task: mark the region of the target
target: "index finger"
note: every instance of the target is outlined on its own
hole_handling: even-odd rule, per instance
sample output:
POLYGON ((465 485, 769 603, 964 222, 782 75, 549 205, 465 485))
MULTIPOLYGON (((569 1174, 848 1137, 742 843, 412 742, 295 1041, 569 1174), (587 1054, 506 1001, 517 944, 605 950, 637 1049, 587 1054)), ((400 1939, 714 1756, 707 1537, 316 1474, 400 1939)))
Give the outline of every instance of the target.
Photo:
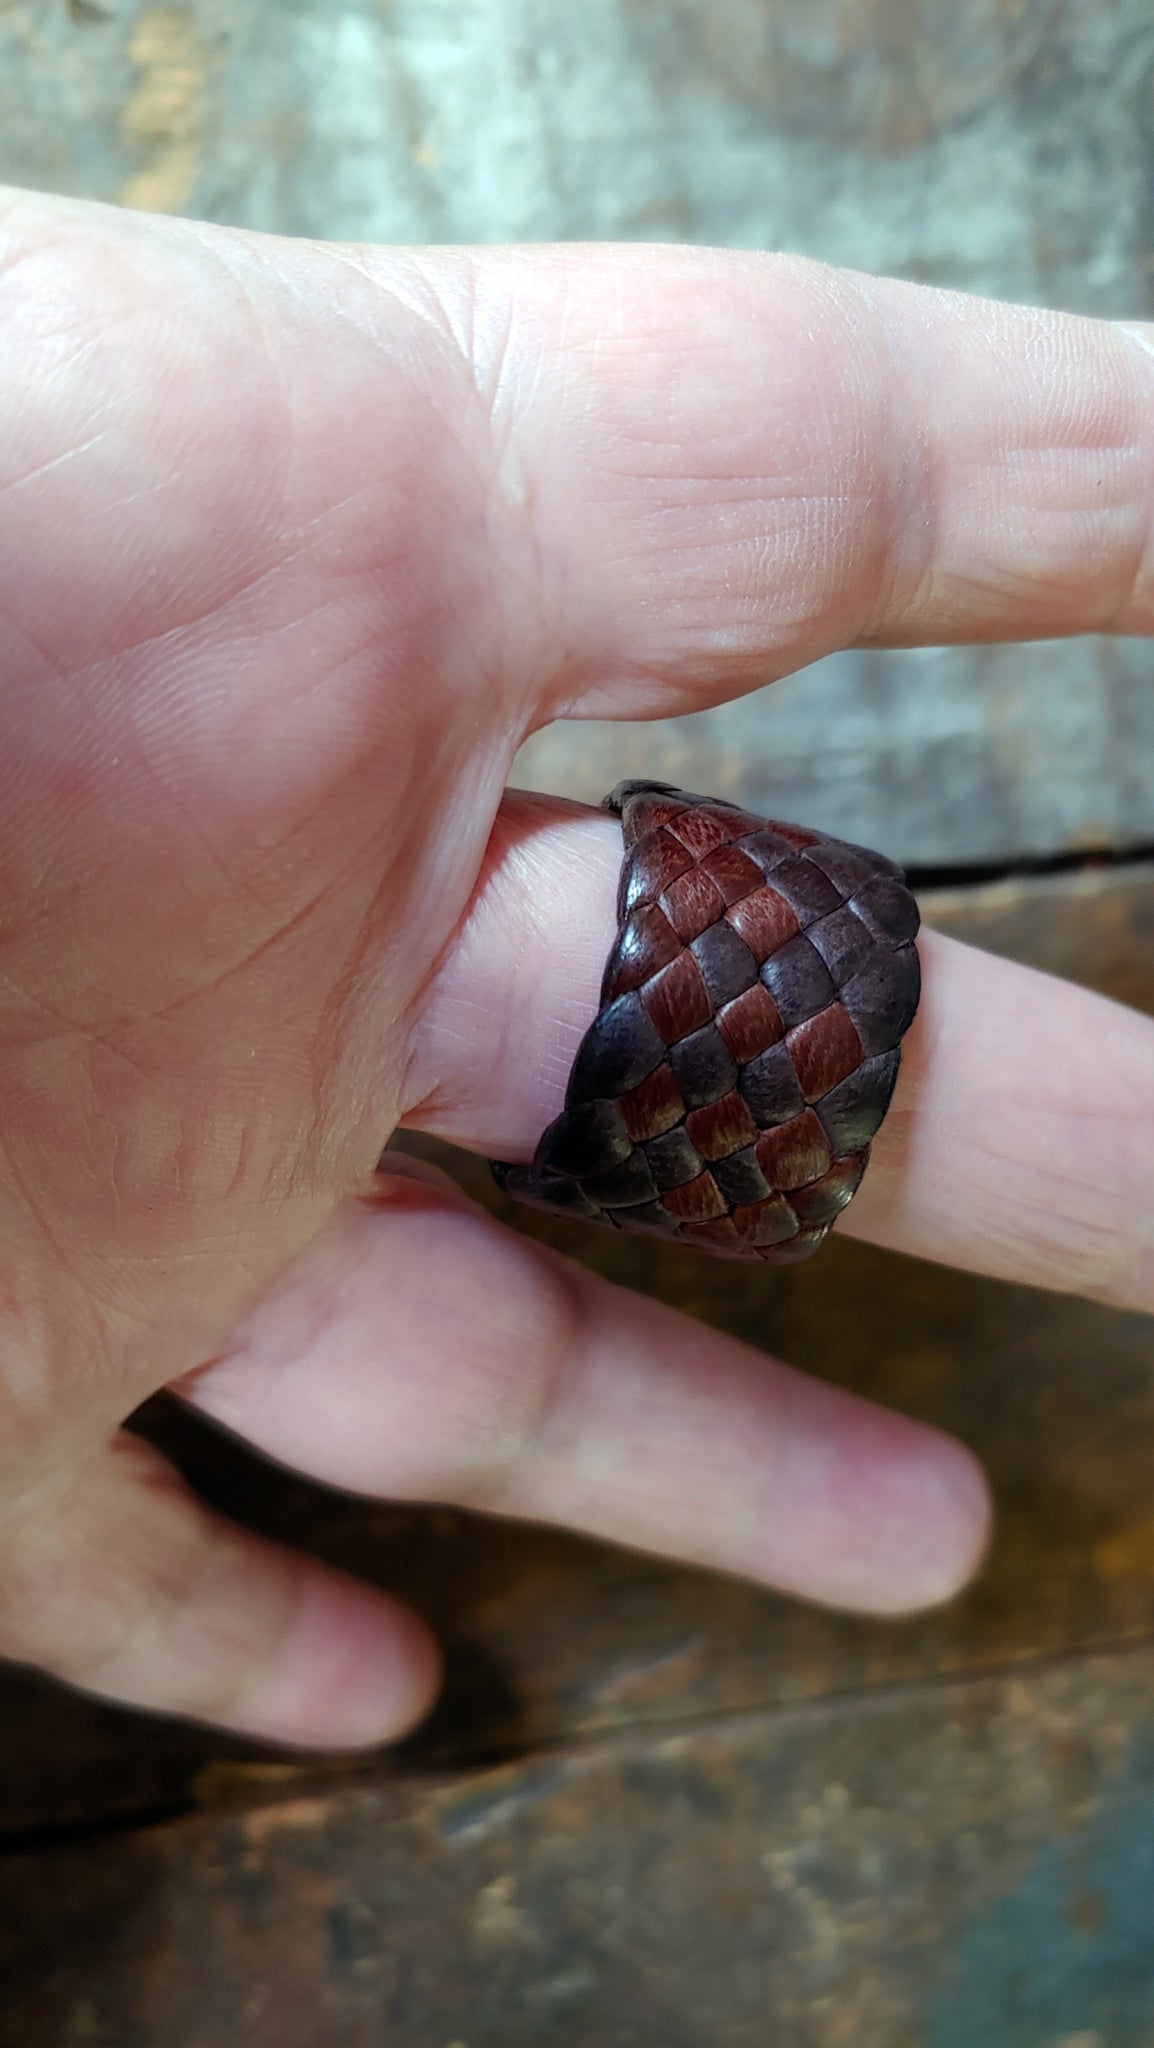
POLYGON ((500 450, 488 532, 500 534, 511 592, 510 660, 529 663, 544 716, 665 716, 720 701, 848 643, 908 644, 1150 630, 1154 625, 1151 514, 1154 498, 1154 349, 1145 330, 858 275, 795 259, 714 250, 565 249, 422 255, 419 262, 469 363, 500 450))

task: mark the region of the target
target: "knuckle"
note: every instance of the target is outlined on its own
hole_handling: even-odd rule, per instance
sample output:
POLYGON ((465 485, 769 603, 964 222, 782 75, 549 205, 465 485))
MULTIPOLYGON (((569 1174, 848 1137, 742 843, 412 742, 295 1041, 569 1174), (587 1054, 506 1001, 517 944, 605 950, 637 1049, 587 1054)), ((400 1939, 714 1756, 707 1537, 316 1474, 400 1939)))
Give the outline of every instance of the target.
POLYGON ((493 1418, 472 1468, 465 1477, 462 1496, 475 1506, 509 1505, 523 1487, 527 1471, 569 1407, 580 1370, 586 1317, 577 1267, 542 1246, 535 1246, 522 1284, 486 1333, 488 1372, 499 1396, 488 1407, 493 1418))

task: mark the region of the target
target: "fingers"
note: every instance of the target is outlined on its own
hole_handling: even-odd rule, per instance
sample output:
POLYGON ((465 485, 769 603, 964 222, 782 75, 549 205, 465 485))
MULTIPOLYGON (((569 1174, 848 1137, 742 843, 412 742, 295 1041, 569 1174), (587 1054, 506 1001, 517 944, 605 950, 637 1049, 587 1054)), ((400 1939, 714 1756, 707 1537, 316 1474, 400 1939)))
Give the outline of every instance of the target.
POLYGON ((1096 630, 1149 631, 1154 613, 1154 358, 1140 331, 838 271, 803 260, 697 250, 584 249, 419 257, 466 355, 502 448, 501 476, 532 511, 532 557, 501 502, 517 604, 535 586, 533 646, 550 714, 632 716, 689 710, 752 686, 846 643, 1004 639, 1096 630))
POLYGON ((382 1200, 349 1206, 253 1313, 227 1354, 185 1383, 190 1399, 271 1454, 320 1477, 373 1494, 444 1500, 562 1524, 654 1551, 739 1573, 835 1605, 894 1613, 942 1600, 969 1577, 986 1541, 988 1506, 984 1480, 967 1451, 941 1434, 811 1380, 658 1304, 616 1288, 508 1231, 463 1201, 407 1180, 382 1182, 382 1200))
MULTIPOLYGON (((905 1038, 898 1086, 859 1194, 837 1227, 918 1255, 1046 1287, 1082 1292, 1124 1306, 1154 1309, 1154 1022, 1084 990, 922 931, 923 996, 919 1015, 905 1038)), ((524 1159, 562 1105, 566 1076, 580 1036, 597 1011, 599 978, 615 927, 613 900, 621 854, 617 823, 511 793, 503 810, 478 896, 431 996, 415 1041, 408 1122, 494 1156, 524 1159)))
POLYGON ((207 1511, 153 1448, 124 1435, 58 1499, 30 1499, 21 1516, 7 1518, 0 1547, 0 1655, 31 1662, 88 1691, 125 1703, 185 1715, 282 1743, 329 1747, 360 1746, 400 1735, 425 1713, 438 1684, 438 1653, 422 1623, 400 1604, 320 1564, 251 1535, 207 1511))
POLYGON ((29 196, 0 210, 0 271, 15 349, 10 462, 0 482, 21 494, 13 614, 36 602, 37 631, 9 659, 90 662, 146 606, 154 634, 167 626, 185 664, 205 657, 198 622, 217 617, 232 658, 274 641, 280 710, 325 672, 358 731, 371 713, 349 681, 373 643, 378 689, 396 693, 431 748, 446 743, 445 696, 477 702, 515 733, 550 715, 666 715, 720 700, 852 641, 911 643, 1150 629, 1153 616, 1154 356, 1147 331, 869 278, 790 257, 694 249, 356 250, 287 242, 29 196), (60 556, 61 505, 76 503, 74 471, 104 502, 60 556), (99 550, 112 510, 113 559, 99 550), (44 382, 46 339, 57 381, 44 382))
POLYGON ((615 902, 622 855, 621 827, 615 819, 535 793, 507 790, 495 823, 472 904, 440 972, 429 988, 413 1037, 405 1095, 405 1124, 501 1158, 529 1157, 540 1131, 562 1106, 567 1077, 582 1034, 597 1013, 603 969, 616 928, 615 902))
POLYGON ((920 1015, 906 1038, 896 1098, 875 1144, 862 1189, 840 1225, 850 1234, 1000 1277, 1097 1298, 1121 1307, 1154 1311, 1154 1021, 1072 984, 991 956, 929 931, 918 941, 924 969, 920 1015))

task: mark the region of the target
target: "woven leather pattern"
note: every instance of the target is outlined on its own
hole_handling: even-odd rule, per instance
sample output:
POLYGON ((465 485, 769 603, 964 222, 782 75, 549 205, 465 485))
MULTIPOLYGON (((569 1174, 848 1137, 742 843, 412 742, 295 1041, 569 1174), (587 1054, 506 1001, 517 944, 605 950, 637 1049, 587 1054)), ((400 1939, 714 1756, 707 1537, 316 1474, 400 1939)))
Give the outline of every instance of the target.
POLYGON ((512 1195, 546 1209, 684 1242, 716 1255, 787 1264, 815 1251, 857 1188, 897 1079, 901 1040, 917 1009, 921 980, 914 942, 920 914, 899 868, 883 856, 807 829, 758 819, 737 807, 649 781, 620 783, 603 805, 621 816, 625 849, 618 901, 619 931, 605 970, 599 1012, 575 1056, 563 1112, 544 1132, 530 1167, 492 1162, 498 1182, 512 1195))

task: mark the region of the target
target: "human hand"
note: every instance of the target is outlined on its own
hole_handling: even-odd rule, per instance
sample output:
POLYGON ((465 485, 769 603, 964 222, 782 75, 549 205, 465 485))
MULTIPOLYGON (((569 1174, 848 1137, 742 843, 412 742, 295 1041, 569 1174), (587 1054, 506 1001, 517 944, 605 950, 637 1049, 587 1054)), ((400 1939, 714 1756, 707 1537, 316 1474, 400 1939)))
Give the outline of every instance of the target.
MULTIPOLYGON (((1154 345, 1146 334, 761 257, 688 250, 394 251, 316 247, 11 193, 0 203, 0 1101, 0 1650, 106 1695, 294 1742, 355 1743, 396 1735, 425 1709, 436 1682, 436 1648, 399 1603, 222 1522, 121 1421, 166 1384, 276 1458, 344 1487, 544 1518, 747 1575, 829 1603, 893 1613, 947 1597, 971 1572, 986 1539, 985 1482, 964 1449, 608 1284, 501 1228, 439 1182, 373 1168, 399 1123, 507 1158, 524 1157, 558 1105, 610 941, 621 835, 613 820, 502 791, 519 741, 555 716, 667 716, 735 696, 837 647, 1153 628, 1154 345)), ((1098 997, 923 933, 924 1000, 866 1181, 842 1228, 909 1251, 1130 1306, 1154 1306, 1154 1025, 1098 997)))

